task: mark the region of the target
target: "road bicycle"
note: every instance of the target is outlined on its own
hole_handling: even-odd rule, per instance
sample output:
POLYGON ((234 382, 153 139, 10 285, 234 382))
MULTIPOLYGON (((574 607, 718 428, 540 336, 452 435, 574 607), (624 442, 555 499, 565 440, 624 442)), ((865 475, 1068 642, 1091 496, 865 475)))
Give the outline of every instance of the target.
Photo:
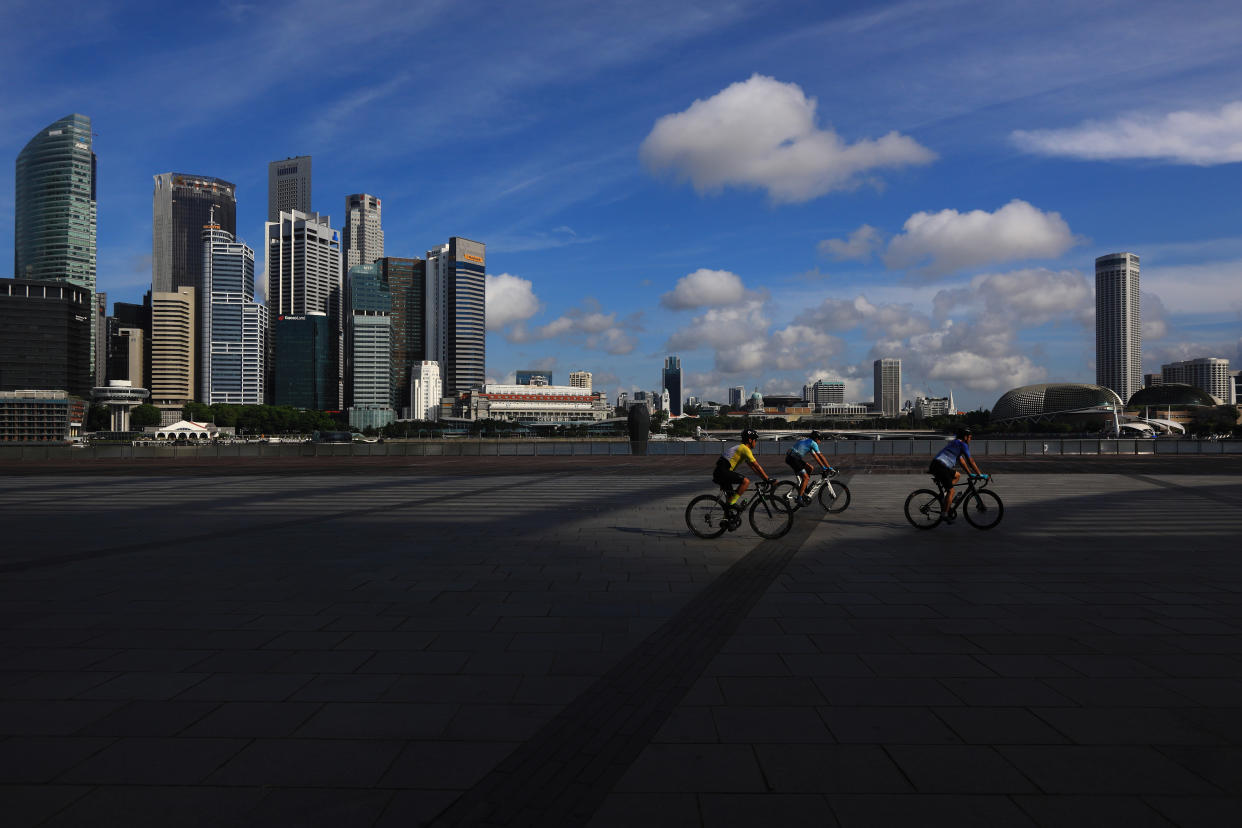
POLYGON ((789 503, 774 494, 776 483, 770 479, 758 483, 749 499, 743 498, 731 506, 727 505, 727 496, 723 489, 720 495, 704 494, 692 499, 685 510, 685 521, 690 530, 699 537, 708 539, 718 537, 726 531, 733 531, 741 526, 743 512, 748 511, 750 525, 761 537, 772 539, 781 537, 788 532, 792 524, 792 509, 789 503))
POLYGON ((966 489, 955 497, 953 506, 946 515, 944 504, 948 490, 936 479, 937 491, 933 492, 929 489, 920 489, 913 492, 906 498, 904 510, 907 520, 915 527, 921 529, 931 529, 943 522, 953 522, 960 506, 969 524, 979 529, 989 529, 995 527, 1003 517, 1003 503, 997 494, 984 488, 992 481, 989 475, 972 475, 966 475, 966 483, 960 482, 954 485, 966 489))
POLYGON ((805 495, 806 503, 800 502, 798 495, 799 481, 784 481, 778 484, 775 491, 776 495, 789 502, 794 512, 808 504, 817 497, 822 507, 829 513, 838 513, 843 511, 850 505, 851 495, 848 486, 843 482, 834 479, 840 474, 836 468, 821 469, 819 478, 809 484, 805 495))

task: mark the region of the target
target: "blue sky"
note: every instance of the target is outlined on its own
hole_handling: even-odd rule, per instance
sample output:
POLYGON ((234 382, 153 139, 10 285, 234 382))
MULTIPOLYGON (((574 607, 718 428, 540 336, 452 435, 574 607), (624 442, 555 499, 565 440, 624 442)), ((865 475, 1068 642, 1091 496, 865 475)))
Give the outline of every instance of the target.
POLYGON ((137 301, 150 283, 152 175, 169 170, 218 176, 238 185, 238 234, 262 252, 267 162, 302 153, 314 156, 313 207, 340 222, 345 194, 368 191, 383 199, 387 254, 416 257, 455 234, 487 243, 489 280, 488 376, 504 382, 518 369, 589 370, 608 393, 656 387, 666 353, 682 356, 686 393, 720 400, 730 385, 787 393, 816 378, 845 379, 849 400, 871 400, 871 360, 885 355, 903 358, 903 397, 953 392, 960 408, 989 407, 1010 387, 1039 381, 1094 381, 1093 262, 1097 255, 1128 249, 1142 256, 1145 371, 1173 359, 1215 355, 1242 362, 1242 10, 1233 2, 1177 4, 1133 2, 630 2, 610 8, 575 2, 46 3, 5 0, 0 69, 0 249, 13 249, 13 159, 38 129, 72 111, 92 116, 99 162, 98 285, 113 300, 137 301))

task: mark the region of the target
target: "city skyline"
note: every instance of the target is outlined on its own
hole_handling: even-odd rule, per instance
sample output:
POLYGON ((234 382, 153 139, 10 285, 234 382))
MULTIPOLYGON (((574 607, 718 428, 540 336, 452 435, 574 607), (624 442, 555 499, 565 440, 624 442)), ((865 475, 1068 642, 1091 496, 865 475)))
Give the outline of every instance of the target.
MULTIPOLYGON (((1184 359, 1222 357, 1239 364, 1242 175, 1230 137, 1242 124, 1240 45, 1232 5, 1205 3, 1183 13, 1158 4, 846 5, 823 11, 792 4, 742 2, 711 14, 690 4, 653 26, 653 7, 565 10, 536 4, 519 9, 413 8, 377 2, 363 20, 328 3, 296 16, 281 4, 147 14, 135 7, 69 6, 94 24, 67 32, 46 10, 15 9, 3 61, 36 81, 4 92, 0 153, 13 160, 36 131, 73 111, 91 117, 99 163, 98 289, 113 301, 138 302, 151 281, 150 176, 185 169, 237 183, 237 237, 254 247, 263 274, 266 173, 275 159, 314 157, 313 209, 336 217, 347 194, 368 192, 384 200, 385 253, 413 258, 453 235, 477 239, 488 246, 487 379, 503 383, 531 365, 559 373, 587 367, 607 394, 648 387, 653 364, 670 352, 682 356, 684 393, 723 402, 731 385, 789 394, 818 379, 843 381, 846 400, 869 400, 873 359, 903 361, 902 400, 955 393, 960 408, 990 407, 1005 390, 1028 383, 1095 379, 1092 261, 1111 250, 1130 250, 1143 259, 1143 372, 1184 359), (402 41, 467 17, 477 24, 473 64, 409 73, 402 41), (349 69, 315 81, 318 101, 266 94, 304 80, 307 64, 334 65, 341 46, 369 50, 367 74, 349 69), (1129 23, 1101 64, 1063 58, 1099 54, 1095 34, 1120 13, 1129 23), (224 48, 238 60, 212 72, 212 93, 201 94, 202 62, 224 48), (188 52, 150 44, 198 25, 203 38, 188 52), (726 143, 701 126, 713 118, 729 126, 726 143), (759 120, 779 135, 774 144, 745 125, 759 120), (339 42, 321 42, 325 25, 339 42)), ((13 244, 13 166, 0 164, 0 246, 13 244)))

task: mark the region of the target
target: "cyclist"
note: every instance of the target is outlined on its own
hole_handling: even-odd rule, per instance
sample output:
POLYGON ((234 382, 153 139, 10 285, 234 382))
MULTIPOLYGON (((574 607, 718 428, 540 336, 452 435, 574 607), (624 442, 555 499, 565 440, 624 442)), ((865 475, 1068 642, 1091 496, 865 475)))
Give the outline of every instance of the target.
POLYGON ((726 446, 716 463, 712 480, 728 493, 727 503, 730 507, 737 503, 740 496, 747 490, 750 480, 735 469, 743 459, 766 481, 771 480, 755 458, 754 450, 758 440, 758 434, 754 429, 746 428, 740 434, 741 443, 726 446), (738 486, 737 492, 732 491, 734 484, 738 486))
POLYGON ((813 430, 807 437, 797 441, 791 449, 786 454, 785 461, 798 477, 799 481, 798 497, 801 504, 809 504, 810 500, 805 494, 809 481, 809 465, 805 459, 809 455, 825 470, 831 470, 830 466, 821 452, 817 441, 821 439, 821 433, 813 430))
POLYGON ((952 522, 951 512, 954 495, 954 486, 960 478, 960 473, 955 469, 959 464, 974 476, 986 478, 981 472, 977 464, 971 456, 970 447, 973 432, 967 427, 959 427, 955 432, 955 439, 951 441, 932 459, 928 470, 946 492, 944 518, 945 522, 952 522))

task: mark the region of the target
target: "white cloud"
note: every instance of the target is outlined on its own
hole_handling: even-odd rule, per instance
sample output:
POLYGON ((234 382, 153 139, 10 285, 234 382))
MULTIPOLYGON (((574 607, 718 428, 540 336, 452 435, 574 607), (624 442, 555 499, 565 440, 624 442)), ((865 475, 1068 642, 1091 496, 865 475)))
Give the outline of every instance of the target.
POLYGON ((1143 289, 1159 295, 1167 304, 1172 313, 1215 313, 1223 311, 1242 312, 1242 294, 1238 287, 1242 277, 1242 259, 1180 266, 1155 266, 1144 268, 1141 278, 1143 289))
POLYGON ((595 299, 587 298, 582 302, 582 307, 572 308, 550 322, 532 329, 520 324, 516 325, 505 335, 510 342, 521 343, 561 338, 581 341, 588 348, 599 350, 615 355, 630 354, 637 346, 637 340, 631 331, 641 329, 641 314, 634 314, 620 320, 615 312, 605 313, 595 299))
POLYGON ((972 279, 969 287, 941 290, 933 300, 937 317, 944 318, 957 308, 986 312, 989 317, 1011 320, 1015 326, 1032 327, 1051 321, 1074 321, 1080 324, 1090 324, 1094 317, 1094 293, 1091 285, 1083 274, 1072 270, 1054 271, 1042 268, 1033 268, 1003 273, 978 275, 972 279))
POLYGON ((919 268, 925 275, 942 275, 956 270, 999 262, 1038 258, 1056 258, 1079 242, 1058 212, 1044 212, 1024 201, 1015 199, 993 213, 978 210, 962 213, 948 208, 937 213, 919 212, 912 215, 904 224, 902 233, 892 239, 883 258, 888 268, 919 268))
POLYGON ((862 327, 874 335, 900 339, 928 331, 932 327, 930 318, 907 305, 890 303, 877 305, 870 302, 865 296, 860 295, 851 300, 826 298, 817 307, 803 311, 795 319, 795 323, 826 332, 839 332, 862 327))
POLYGON ((1160 116, 1146 115, 1126 115, 1109 122, 1090 121, 1071 128, 1012 132, 1014 144, 1027 151, 1043 155, 1064 156, 1090 160, 1149 159, 1181 164, 1208 166, 1242 161, 1242 101, 1223 104, 1219 110, 1177 111, 1160 116))
POLYGON ((673 291, 663 294, 661 304, 668 308, 677 310, 736 304, 744 298, 745 291, 742 281, 736 274, 728 271, 705 269, 701 268, 679 279, 673 291))
POLYGON ((755 73, 746 81, 734 83, 709 99, 695 101, 687 110, 660 118, 642 144, 639 156, 653 173, 670 173, 679 180, 689 180, 698 193, 717 192, 728 186, 765 189, 776 203, 802 203, 831 191, 856 186, 860 175, 874 169, 930 163, 936 154, 895 130, 875 140, 865 139, 849 145, 830 128, 820 129, 816 123, 817 100, 807 97, 799 86, 755 73))
POLYGON ((818 248, 820 254, 838 261, 845 261, 849 260, 866 261, 871 259, 874 254, 878 252, 883 243, 880 232, 872 226, 865 224, 850 234, 848 240, 834 239, 827 239, 820 242, 818 248))
POLYGON ((511 324, 526 321, 540 310, 540 303, 533 290, 532 281, 506 273, 494 275, 487 274, 485 278, 486 326, 488 330, 498 331, 511 324))

